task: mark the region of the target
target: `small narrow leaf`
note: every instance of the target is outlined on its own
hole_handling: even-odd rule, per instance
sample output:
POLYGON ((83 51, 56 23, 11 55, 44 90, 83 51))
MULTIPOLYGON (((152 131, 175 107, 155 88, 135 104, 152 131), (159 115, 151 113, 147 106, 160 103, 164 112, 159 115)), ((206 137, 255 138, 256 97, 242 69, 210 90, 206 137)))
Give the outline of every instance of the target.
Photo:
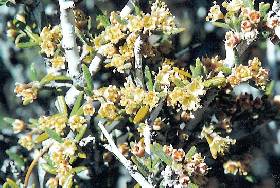
POLYGON ((134 124, 137 124, 141 122, 148 114, 149 110, 149 106, 144 106, 140 108, 137 113, 133 120, 134 124))
POLYGON ((153 89, 153 82, 152 75, 148 66, 145 66, 145 73, 144 71, 146 80, 146 85, 149 91, 152 91, 153 89))
POLYGON ((53 167, 47 163, 42 163, 41 166, 43 169, 44 170, 49 173, 53 175, 56 175, 58 173, 56 171, 58 170, 54 167, 53 167))
POLYGON ((80 92, 80 93, 77 98, 75 102, 72 110, 70 114, 70 117, 74 115, 76 115, 76 113, 79 109, 81 106, 82 101, 84 96, 84 92, 80 92))
POLYGON ((62 187, 63 188, 72 188, 73 182, 73 175, 71 174, 69 175, 68 175, 62 187))
POLYGON ((3 184, 3 188, 19 188, 19 187, 14 180, 13 180, 9 178, 7 178, 5 183, 3 184))
POLYGON ((57 99, 56 103, 57 102, 58 111, 63 114, 66 115, 67 115, 67 107, 64 96, 58 96, 57 99))
POLYGON ((143 164, 142 163, 136 156, 132 156, 131 159, 133 162, 137 167, 137 168, 141 174, 147 177, 149 173, 149 171, 145 165, 143 164))
POLYGON ((191 71, 193 79, 194 78, 201 76, 203 72, 203 67, 201 62, 199 58, 197 58, 196 61, 195 68, 194 66, 190 66, 191 71))
POLYGON ((199 188, 199 186, 198 185, 191 182, 191 183, 188 184, 188 188, 199 188))
POLYGON ((168 156, 167 156, 163 150, 163 148, 160 144, 156 143, 155 142, 152 146, 151 144, 151 149, 152 153, 159 157, 162 161, 168 165, 170 165, 171 167, 172 163, 172 159, 168 156))
POLYGON ((5 122, 11 125, 12 124, 14 123, 15 119, 7 117, 5 117, 3 118, 4 122, 5 122))
POLYGON ((230 26, 228 24, 220 22, 211 22, 214 26, 226 29, 230 29, 230 26))
POLYGON ((209 79, 205 81, 203 82, 205 83, 203 83, 205 87, 218 87, 223 86, 226 82, 226 78, 222 77, 216 77, 209 79))
POLYGON ((87 167, 83 166, 78 166, 80 167, 76 167, 72 169, 72 172, 76 173, 76 174, 81 172, 87 170, 87 167))
POLYGON ((43 133, 41 134, 35 138, 35 143, 40 143, 48 139, 49 137, 50 136, 46 133, 43 133))
POLYGON ((47 128, 45 129, 47 130, 45 130, 49 137, 55 140, 60 143, 64 142, 63 141, 59 134, 57 134, 54 130, 47 128))
POLYGON ((38 75, 36 70, 35 65, 33 62, 30 66, 30 78, 33 82, 34 81, 38 80, 38 75))
POLYGON ((94 94, 92 93, 93 89, 93 83, 92 78, 90 72, 88 68, 84 63, 82 66, 82 68, 83 72, 86 83, 86 92, 90 95, 94 94))
POLYGON ((186 155, 186 158, 189 159, 195 154, 197 153, 197 150, 195 146, 192 146, 189 150, 186 155))
POLYGON ((6 154, 8 155, 11 160, 15 161, 16 164, 19 168, 24 167, 24 163, 25 165, 23 157, 19 155, 18 154, 13 152, 9 150, 6 150, 6 154))
POLYGON ((75 138, 75 141, 78 142, 82 139, 86 131, 87 127, 88 126, 83 126, 78 132, 78 133, 75 138))
POLYGON ((50 83, 52 81, 67 81, 72 79, 66 76, 62 75, 57 76, 52 74, 47 74, 46 76, 41 79, 40 84, 42 84, 42 85, 50 83))

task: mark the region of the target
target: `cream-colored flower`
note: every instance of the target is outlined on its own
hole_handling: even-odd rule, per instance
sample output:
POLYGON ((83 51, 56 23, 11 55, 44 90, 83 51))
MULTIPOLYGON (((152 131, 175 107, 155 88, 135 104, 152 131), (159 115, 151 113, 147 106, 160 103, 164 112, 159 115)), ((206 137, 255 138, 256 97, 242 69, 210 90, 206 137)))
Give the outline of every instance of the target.
POLYGON ((18 142, 19 144, 25 148, 30 151, 31 150, 32 150, 35 145, 32 139, 32 135, 31 134, 27 134, 29 135, 26 135, 20 138, 18 142))
POLYGON ((74 115, 70 117, 68 122, 70 127, 73 131, 79 130, 83 127, 86 126, 86 119, 82 116, 74 115))
POLYGON ((40 87, 40 83, 36 81, 26 84, 22 84, 16 83, 16 87, 15 87, 14 91, 17 95, 15 96, 20 97, 21 97, 23 101, 24 106, 25 105, 33 102, 33 100, 37 99, 38 91, 40 87))
POLYGON ((50 60, 51 64, 54 69, 58 69, 58 70, 66 68, 65 67, 65 63, 64 65, 65 61, 65 57, 59 56, 58 56, 54 57, 54 58, 50 60))
POLYGON ((220 5, 218 5, 217 6, 216 1, 214 1, 214 5, 211 7, 209 12, 206 18, 206 21, 210 21, 214 22, 216 21, 224 18, 224 16, 220 9, 220 5))
POLYGON ((15 119, 15 120, 12 124, 14 133, 16 134, 21 132, 25 129, 25 125, 24 121, 23 121, 19 119, 15 119))

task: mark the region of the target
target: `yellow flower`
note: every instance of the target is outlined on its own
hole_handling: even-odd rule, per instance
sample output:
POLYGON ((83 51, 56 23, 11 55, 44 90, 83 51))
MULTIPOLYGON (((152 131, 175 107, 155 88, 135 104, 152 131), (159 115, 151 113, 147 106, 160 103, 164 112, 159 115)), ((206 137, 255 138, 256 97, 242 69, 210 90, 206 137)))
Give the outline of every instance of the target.
POLYGON ((117 113, 117 109, 115 105, 113 103, 107 102, 109 103, 105 103, 101 104, 101 106, 98 112, 98 113, 102 118, 106 118, 113 121, 113 120, 117 119, 118 115, 117 113))
POLYGON ((125 68, 125 61, 126 61, 125 57, 119 54, 114 54, 112 60, 111 58, 111 63, 108 64, 104 67, 113 67, 117 68, 118 71, 122 73, 125 68))
POLYGON ((56 69, 64 69, 65 67, 65 63, 64 65, 65 59, 66 58, 61 56, 58 56, 54 57, 54 58, 50 60, 52 67, 56 69))
POLYGON ((49 116, 44 116, 40 117, 38 121, 39 123, 39 127, 41 130, 45 130, 47 128, 53 129, 57 132, 56 133, 63 135, 63 131, 66 126, 66 124, 68 120, 66 116, 61 114, 55 114, 57 115, 49 116))
POLYGON ((18 142, 19 144, 25 148, 30 151, 35 146, 33 140, 32 141, 32 136, 33 135, 30 134, 26 135, 20 138, 18 142))
POLYGON ((214 22, 218 20, 223 19, 224 16, 220 9, 220 6, 216 4, 216 1, 214 1, 214 5, 211 7, 209 12, 206 18, 206 21, 210 21, 214 22))
POLYGON ((159 97, 158 97, 156 92, 152 91, 148 91, 150 92, 146 93, 143 101, 143 104, 148 105, 150 108, 150 110, 156 106, 156 105, 159 101, 159 97))
POLYGON ((64 139, 63 143, 62 144, 62 150, 64 155, 69 157, 74 155, 77 149, 77 147, 73 140, 68 139, 64 139))
POLYGON ((81 129, 82 127, 86 126, 86 119, 82 116, 74 115, 70 117, 69 120, 69 125, 72 130, 74 131, 78 130, 77 131, 81 129))
POLYGON ((206 138, 207 141, 209 145, 211 154, 214 159, 216 159, 218 155, 219 154, 223 156, 225 152, 227 152, 229 149, 230 145, 232 145, 236 143, 236 140, 234 139, 229 138, 228 136, 224 138, 220 136, 215 132, 214 131, 214 126, 212 125, 208 127, 205 127, 204 125, 203 129, 201 133, 201 138, 206 138))
POLYGON ((95 109, 92 103, 91 102, 87 102, 83 107, 83 110, 85 117, 86 115, 91 116, 95 113, 95 109))
POLYGON ((23 101, 24 106, 25 105, 33 102, 33 100, 37 99, 38 91, 38 90, 40 87, 40 83, 36 81, 26 84, 22 84, 16 83, 16 87, 15 87, 14 91, 17 95, 15 96, 20 97, 21 97, 23 101))
POLYGON ((227 161, 227 162, 223 164, 224 172, 226 174, 231 174, 236 175, 238 173, 241 175, 246 175, 249 173, 246 170, 245 166, 239 161, 234 161, 231 160, 227 161))
POLYGON ((41 42, 40 47, 41 45, 41 52, 45 53, 48 56, 46 57, 50 57, 53 56, 55 51, 60 43, 60 41, 62 37, 61 30, 60 26, 55 26, 51 29, 50 30, 50 26, 48 27, 44 27, 41 32, 40 34, 41 42))
POLYGON ((226 1, 222 3, 222 6, 229 12, 237 12, 242 8, 245 6, 243 2, 243 0, 231 0, 230 2, 226 2, 226 1))
POLYGON ((127 18, 128 18, 128 24, 127 26, 130 31, 130 32, 134 32, 141 31, 142 30, 144 25, 142 17, 140 16, 129 15, 127 18))
POLYGON ((125 35, 122 31, 122 29, 120 25, 112 25, 107 27, 104 34, 104 38, 105 40, 114 44, 118 43, 120 39, 124 38, 125 36, 125 35))

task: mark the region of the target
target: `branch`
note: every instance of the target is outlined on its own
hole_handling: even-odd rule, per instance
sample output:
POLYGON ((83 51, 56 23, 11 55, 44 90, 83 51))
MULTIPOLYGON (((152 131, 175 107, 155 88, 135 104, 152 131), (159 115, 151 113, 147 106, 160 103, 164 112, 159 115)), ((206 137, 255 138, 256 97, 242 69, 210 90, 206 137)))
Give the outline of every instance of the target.
POLYGON ((134 4, 139 0, 129 0, 123 9, 121 10, 120 15, 122 18, 125 17, 130 14, 133 10, 135 5, 134 4))
POLYGON ((134 47, 135 64, 135 82, 138 87, 144 88, 145 84, 144 82, 143 67, 142 62, 141 47, 143 43, 140 35, 139 35, 135 42, 134 47))
POLYGON ((152 188, 153 186, 137 171, 133 169, 133 165, 132 165, 131 161, 127 160, 120 152, 118 148, 114 142, 112 138, 109 134, 107 130, 105 128, 102 122, 100 122, 99 121, 98 126, 101 130, 103 134, 106 138, 110 146, 110 150, 118 159, 124 166, 128 171, 131 176, 143 187, 148 188, 152 188))
POLYGON ((27 188, 29 180, 31 174, 33 169, 39 160, 49 149, 52 144, 49 145, 43 148, 36 158, 34 158, 34 159, 30 165, 26 174, 24 182, 24 186, 22 187, 27 188))
POLYGON ((61 29, 63 38, 62 39, 62 46, 65 51, 65 57, 68 64, 68 68, 70 77, 73 79, 75 85, 77 82, 81 77, 80 70, 79 71, 80 60, 79 53, 76 41, 75 30, 75 23, 73 10, 74 6, 75 6, 73 1, 59 0, 60 10, 61 29))
MULTIPOLYGON (((100 51, 97 51, 97 53, 93 60, 91 62, 89 67, 89 71, 90 71, 92 76, 93 76, 100 70, 101 64, 102 61, 104 57, 102 56, 100 51)), ((130 14, 133 10, 134 8, 134 4, 139 0, 129 0, 123 9, 121 10, 120 15, 121 17, 125 17, 130 14)))

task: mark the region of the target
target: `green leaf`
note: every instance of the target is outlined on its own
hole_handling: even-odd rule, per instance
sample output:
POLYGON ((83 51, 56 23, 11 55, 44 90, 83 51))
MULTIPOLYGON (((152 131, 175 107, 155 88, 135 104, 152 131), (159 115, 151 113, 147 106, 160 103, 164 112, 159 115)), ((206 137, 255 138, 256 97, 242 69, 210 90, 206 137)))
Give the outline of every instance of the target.
POLYGON ((248 181, 248 182, 253 183, 257 180, 252 176, 248 175, 244 178, 248 181))
POLYGON ((35 143, 40 143, 48 139, 49 137, 50 136, 46 133, 43 133, 39 135, 35 138, 35 143))
POLYGON ((245 6, 250 8, 253 9, 254 9, 254 5, 253 1, 255 0, 242 0, 245 6))
POLYGON ((38 75, 35 67, 35 63, 32 63, 30 66, 30 78, 33 82, 34 81, 38 80, 38 75))
POLYGON ((63 140, 60 136, 59 134, 58 134, 53 130, 49 128, 46 128, 45 130, 49 137, 55 140, 60 143, 64 142, 63 141, 63 140))
POLYGON ((47 74, 46 76, 41 79, 40 84, 42 84, 42 85, 50 83, 52 81, 66 81, 71 80, 71 78, 66 76, 62 75, 57 76, 52 74, 47 74))
POLYGON ((36 42, 30 41, 28 42, 22 42, 16 43, 16 47, 19 48, 29 48, 34 47, 40 45, 36 42))
POLYGON ((87 129, 87 126, 83 126, 78 132, 78 133, 75 138, 75 141, 78 142, 82 139, 87 129))
POLYGON ((224 74, 229 75, 232 73, 232 69, 226 66, 221 66, 223 67, 219 67, 218 66, 217 71, 222 71, 224 74))
POLYGON ((73 175, 71 174, 69 175, 68 175, 62 187, 63 188, 72 188, 73 182, 73 175))
POLYGON ((133 123, 136 124, 140 123, 148 114, 149 110, 149 106, 144 106, 140 108, 135 116, 133 120, 133 123))
POLYGON ((205 87, 218 87, 223 86, 226 82, 226 78, 224 77, 214 77, 212 78, 207 80, 203 83, 205 87))
POLYGON ((58 96, 57 99, 57 103, 58 111, 63 114, 67 116, 68 112, 67 111, 67 107, 64 96, 58 96))
POLYGON ((8 1, 9 0, 0 0, 0 6, 5 5, 8 1))
POLYGON ((195 146, 192 146, 187 153, 186 156, 187 159, 191 159, 191 157, 197 153, 197 150, 195 146))
POLYGON ((145 72, 144 72, 146 80, 146 85, 149 91, 153 91, 153 82, 152 75, 148 66, 146 64, 145 68, 145 72))
POLYGON ((259 10, 260 12, 262 17, 265 17, 267 13, 270 8, 270 4, 268 3, 261 2, 260 4, 259 2, 259 10))
POLYGON ((7 117, 5 117, 3 118, 4 122, 6 122, 8 124, 12 125, 14 123, 15 119, 7 117))
POLYGON ((82 66, 82 68, 83 72, 86 83, 86 91, 90 96, 94 94, 91 92, 93 91, 94 87, 93 89, 93 82, 90 72, 88 68, 84 63, 82 66))
POLYGON ((19 188, 19 187, 14 180, 13 180, 9 178, 7 178, 5 183, 3 184, 3 188, 19 188))
POLYGON ((267 85, 265 89, 265 95, 268 96, 272 96, 273 94, 273 90, 275 86, 275 81, 273 80, 268 84, 267 85))
POLYGON ((19 155, 18 154, 13 152, 9 150, 6 150, 6 154, 8 155, 11 160, 15 161, 16 164, 19 168, 24 167, 25 162, 24 161, 23 157, 19 155))
POLYGON ((87 167, 83 166, 78 166, 80 167, 76 167, 72 169, 72 173, 73 172, 77 174, 83 171, 86 171, 87 169, 87 167))
POLYGON ((148 176, 149 172, 148 168, 142 163, 138 157, 134 156, 132 156, 131 159, 133 162, 137 167, 137 168, 142 175, 146 177, 148 176))
POLYGON ((194 78, 201 76, 203 72, 203 67, 201 62, 199 58, 197 58, 196 61, 195 68, 194 66, 190 66, 191 71, 193 79, 194 78))
POLYGON ((42 165, 41 163, 41 167, 44 168, 42 169, 49 173, 53 175, 56 175, 57 173, 57 169, 56 168, 52 166, 47 163, 43 163, 42 165))
POLYGON ((228 24, 220 22, 211 22, 214 26, 226 29, 230 29, 230 26, 228 24))
POLYGON ((188 188, 199 188, 199 186, 198 185, 191 182, 191 183, 188 184, 188 188))
POLYGON ((76 115, 77 112, 81 106, 82 101, 84 96, 84 92, 80 92, 80 93, 77 98, 75 102, 72 110, 70 114, 70 117, 74 115, 76 115))
POLYGON ((167 156, 163 150, 163 148, 160 144, 156 143, 155 142, 152 146, 151 144, 151 150, 153 154, 157 156, 165 163, 170 166, 172 165, 172 161, 171 157, 167 156))
POLYGON ((110 21, 108 17, 109 16, 107 16, 103 14, 104 15, 97 15, 96 20, 98 23, 99 21, 99 25, 105 28, 109 26, 110 25, 110 21))

